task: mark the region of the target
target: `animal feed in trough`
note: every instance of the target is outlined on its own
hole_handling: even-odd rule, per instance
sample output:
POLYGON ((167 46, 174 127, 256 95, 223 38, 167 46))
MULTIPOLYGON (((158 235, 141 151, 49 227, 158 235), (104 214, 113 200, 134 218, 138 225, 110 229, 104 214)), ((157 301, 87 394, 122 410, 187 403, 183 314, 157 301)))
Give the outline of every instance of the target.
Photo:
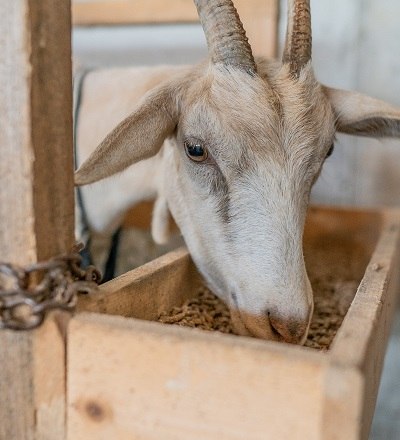
MULTIPOLYGON (((307 263, 311 282, 313 287, 315 307, 306 346, 321 350, 327 350, 332 342, 336 333, 340 326, 354 297, 359 283, 351 269, 351 254, 350 249, 335 247, 330 250, 322 245, 317 249, 308 249, 307 263)), ((229 311, 226 305, 209 290, 205 287, 201 287, 193 298, 188 299, 180 306, 176 306, 166 312, 160 314, 159 321, 164 323, 234 334, 234 329, 232 325, 229 311)))

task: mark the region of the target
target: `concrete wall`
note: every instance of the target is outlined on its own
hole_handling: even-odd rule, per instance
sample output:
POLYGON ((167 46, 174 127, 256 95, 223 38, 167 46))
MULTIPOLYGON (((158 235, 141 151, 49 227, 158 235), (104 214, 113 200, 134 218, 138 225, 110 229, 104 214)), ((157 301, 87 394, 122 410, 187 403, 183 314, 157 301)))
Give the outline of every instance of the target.
MULTIPOLYGON (((314 64, 317 77, 327 85, 360 91, 391 102, 400 106, 400 1, 394 0, 313 0, 314 64)), ((320 179, 314 188, 313 201, 321 203, 352 204, 368 205, 400 203, 400 141, 358 139, 339 135, 334 155, 327 161, 320 179)), ((79 28, 74 31, 73 46, 78 64, 91 66, 174 63, 192 63, 206 56, 205 38, 199 25, 183 25, 179 26, 155 26, 92 28, 79 28)), ((282 43, 286 23, 286 0, 281 0, 280 39, 282 43)))

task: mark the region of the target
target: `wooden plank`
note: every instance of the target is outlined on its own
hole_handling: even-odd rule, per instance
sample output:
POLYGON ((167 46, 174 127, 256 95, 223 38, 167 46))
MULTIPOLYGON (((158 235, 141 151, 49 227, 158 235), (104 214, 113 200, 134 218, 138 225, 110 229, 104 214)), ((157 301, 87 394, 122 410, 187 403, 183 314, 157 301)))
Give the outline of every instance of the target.
POLYGON ((73 241, 73 184, 72 135, 71 131, 72 121, 71 65, 69 1, 48 0, 39 2, 24 0, 1 2, 0 10, 2 61, 0 68, 0 81, 4 86, 0 90, 0 149, 2 157, 0 164, 0 259, 24 264, 49 257, 70 248, 73 241))
MULTIPOLYGON (((0 144, 1 157, 0 166, 0 260, 23 264, 45 259, 70 249, 73 243, 73 220, 71 76, 70 21, 70 0, 16 0, 9 2, 0 2, 0 44, 2 55, 0 70, 0 144)), ((0 439, 64 439, 64 343, 56 313, 41 328, 33 332, 21 333, 0 330, 0 362, 2 370, 0 377, 0 439)))
POLYGON ((192 0, 170 0, 168 3, 163 0, 77 0, 73 0, 72 6, 73 16, 73 21, 75 25, 112 24, 131 24, 196 22, 198 19, 195 7, 192 0))
POLYGON ((33 173, 33 198, 35 214, 35 228, 37 255, 39 260, 48 258, 71 249, 71 245, 74 241, 74 207, 72 129, 72 70, 70 37, 71 33, 70 0, 43 0, 39 2, 30 0, 31 50, 31 141, 34 152, 33 173))
POLYGON ((120 439, 165 440, 237 440, 242 439, 251 440, 272 439, 319 440, 319 421, 321 414, 322 385, 326 357, 318 353, 298 347, 252 339, 199 331, 120 317, 84 313, 73 318, 68 329, 68 439, 76 440, 116 438, 120 439))
POLYGON ((48 317, 40 328, 27 333, 23 333, 6 330, 0 330, 0 362, 1 366, 0 383, 0 439, 5 440, 11 439, 20 440, 64 439, 65 429, 65 356, 63 327, 66 317, 64 313, 56 312, 48 317))
MULTIPOLYGON (((189 23, 198 21, 196 9, 192 0, 171 0, 167 2, 163 0, 73 0, 73 20, 75 25, 99 25, 132 24, 167 23, 189 23)), ((278 0, 235 0, 235 4, 247 31, 248 36, 255 54, 271 57, 275 56, 277 43, 278 9, 278 0)))
POLYGON ((182 248, 165 255, 136 269, 126 273, 100 287, 99 291, 87 296, 80 296, 78 304, 78 311, 90 311, 132 317, 149 320, 155 320, 162 311, 168 310, 175 305, 180 304, 187 298, 191 297, 198 286, 202 284, 201 278, 195 268, 186 248, 182 248))
POLYGON ((383 223, 380 238, 355 298, 343 323, 336 337, 330 354, 332 367, 331 375, 327 381, 327 399, 325 403, 324 432, 324 438, 335 440, 343 438, 350 439, 368 439, 369 432, 375 407, 388 337, 395 307, 396 297, 399 290, 399 272, 400 250, 399 246, 400 234, 400 210, 386 210, 383 216, 383 223), (339 386, 339 381, 350 374, 352 370, 352 381, 358 392, 348 392, 349 388, 339 386), (343 425, 339 435, 337 425, 343 425))

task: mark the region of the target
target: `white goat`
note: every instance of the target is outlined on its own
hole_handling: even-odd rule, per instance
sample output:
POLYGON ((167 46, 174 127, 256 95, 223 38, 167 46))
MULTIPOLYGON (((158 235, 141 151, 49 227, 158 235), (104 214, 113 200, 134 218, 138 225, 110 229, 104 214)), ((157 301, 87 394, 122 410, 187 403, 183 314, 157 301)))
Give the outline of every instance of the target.
POLYGON ((76 174, 76 184, 86 186, 136 165, 113 182, 106 180, 91 189, 102 197, 107 212, 85 191, 84 196, 91 225, 97 229, 112 228, 119 222, 122 214, 129 206, 146 198, 157 197, 153 222, 153 234, 156 241, 166 241, 168 234, 166 218, 170 210, 181 231, 196 265, 213 291, 229 305, 236 330, 241 334, 302 344, 306 337, 313 308, 312 291, 303 260, 302 236, 311 187, 319 175, 325 159, 331 152, 336 131, 375 137, 400 135, 400 110, 382 102, 359 94, 327 88, 316 81, 311 64, 311 22, 309 0, 293 0, 289 2, 289 19, 285 51, 282 62, 254 59, 236 10, 230 0, 195 0, 209 48, 209 61, 194 67, 171 67, 107 70, 91 73, 84 90, 78 138, 80 159, 85 161, 76 174), (122 120, 115 129, 94 149, 109 129, 122 120))

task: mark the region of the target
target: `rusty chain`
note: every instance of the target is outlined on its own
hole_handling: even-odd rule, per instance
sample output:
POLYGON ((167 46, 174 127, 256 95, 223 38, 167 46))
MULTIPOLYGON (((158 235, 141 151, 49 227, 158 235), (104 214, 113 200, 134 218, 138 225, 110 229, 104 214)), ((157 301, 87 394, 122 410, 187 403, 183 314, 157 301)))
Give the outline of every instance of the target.
POLYGON ((97 287, 101 279, 101 274, 93 265, 85 269, 80 268, 82 259, 79 253, 84 245, 78 244, 72 249, 71 253, 59 256, 46 261, 33 264, 25 267, 21 267, 17 265, 0 262, 0 329, 29 330, 36 328, 43 322, 47 312, 54 309, 73 310, 77 302, 78 293, 88 293, 97 287))

